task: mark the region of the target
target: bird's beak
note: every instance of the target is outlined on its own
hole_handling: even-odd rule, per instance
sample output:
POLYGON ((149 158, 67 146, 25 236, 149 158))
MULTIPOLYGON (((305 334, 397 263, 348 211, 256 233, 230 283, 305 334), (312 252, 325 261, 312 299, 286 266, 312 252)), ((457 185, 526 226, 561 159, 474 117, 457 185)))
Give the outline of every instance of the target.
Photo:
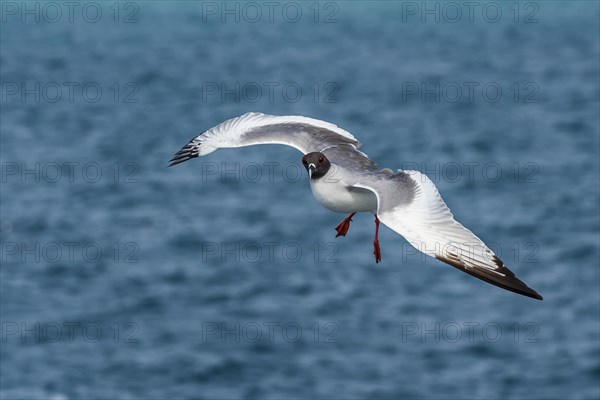
POLYGON ((316 169, 316 168, 315 164, 311 163, 308 168, 309 178, 312 178, 312 174, 316 169))

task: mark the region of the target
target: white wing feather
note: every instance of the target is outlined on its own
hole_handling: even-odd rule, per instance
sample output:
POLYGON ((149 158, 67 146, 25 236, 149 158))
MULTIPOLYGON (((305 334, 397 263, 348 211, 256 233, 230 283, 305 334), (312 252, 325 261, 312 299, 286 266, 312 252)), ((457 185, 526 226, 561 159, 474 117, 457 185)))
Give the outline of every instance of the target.
POLYGON ((314 151, 320 151, 329 145, 342 144, 350 144, 358 147, 359 143, 354 136, 347 131, 329 122, 301 116, 277 116, 258 113, 247 113, 242 116, 230 119, 196 136, 173 157, 170 165, 175 165, 195 157, 206 155, 220 148, 232 148, 263 144, 281 144, 293 147, 305 154, 314 151))
POLYGON ((542 296, 518 279, 490 249, 472 232, 456 221, 431 180, 425 175, 417 171, 399 171, 400 174, 407 174, 411 180, 405 180, 399 189, 393 180, 375 180, 371 184, 362 182, 357 186, 371 190, 378 196, 378 216, 381 222, 402 236, 416 249, 487 282, 511 291, 541 300, 542 296), (391 192, 397 191, 398 198, 406 198, 406 192, 410 192, 410 200, 394 204, 391 192))

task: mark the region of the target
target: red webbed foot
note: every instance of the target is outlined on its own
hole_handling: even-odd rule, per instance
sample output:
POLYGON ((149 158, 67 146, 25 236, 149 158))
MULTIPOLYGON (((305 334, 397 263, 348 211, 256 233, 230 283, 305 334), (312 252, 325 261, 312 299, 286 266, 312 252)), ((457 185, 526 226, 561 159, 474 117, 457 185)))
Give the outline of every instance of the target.
POLYGON ((352 213, 339 224, 337 225, 335 229, 337 232, 336 237, 342 236, 346 235, 350 227, 350 222, 352 221, 352 217, 357 213, 352 213))

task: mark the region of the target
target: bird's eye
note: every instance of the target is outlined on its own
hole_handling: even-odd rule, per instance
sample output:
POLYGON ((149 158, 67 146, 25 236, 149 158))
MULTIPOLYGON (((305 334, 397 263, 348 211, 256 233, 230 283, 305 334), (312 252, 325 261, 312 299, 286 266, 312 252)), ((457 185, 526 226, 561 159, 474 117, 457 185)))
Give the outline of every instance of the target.
POLYGON ((304 158, 302 161, 303 165, 307 165, 307 162, 304 158))
POLYGON ((322 163, 324 161, 324 157, 322 156, 320 156, 319 161, 318 159, 319 163, 322 163))

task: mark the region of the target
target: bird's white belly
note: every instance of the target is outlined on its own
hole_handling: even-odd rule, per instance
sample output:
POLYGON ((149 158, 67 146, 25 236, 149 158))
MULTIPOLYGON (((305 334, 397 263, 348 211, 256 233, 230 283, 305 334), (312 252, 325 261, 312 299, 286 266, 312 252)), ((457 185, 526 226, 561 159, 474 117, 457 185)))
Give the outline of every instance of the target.
POLYGON ((316 180, 309 180, 313 194, 317 201, 326 208, 333 211, 343 213, 361 212, 370 211, 376 214, 377 208, 377 199, 374 193, 365 189, 347 186, 340 181, 334 182, 328 181, 326 177, 316 180))

